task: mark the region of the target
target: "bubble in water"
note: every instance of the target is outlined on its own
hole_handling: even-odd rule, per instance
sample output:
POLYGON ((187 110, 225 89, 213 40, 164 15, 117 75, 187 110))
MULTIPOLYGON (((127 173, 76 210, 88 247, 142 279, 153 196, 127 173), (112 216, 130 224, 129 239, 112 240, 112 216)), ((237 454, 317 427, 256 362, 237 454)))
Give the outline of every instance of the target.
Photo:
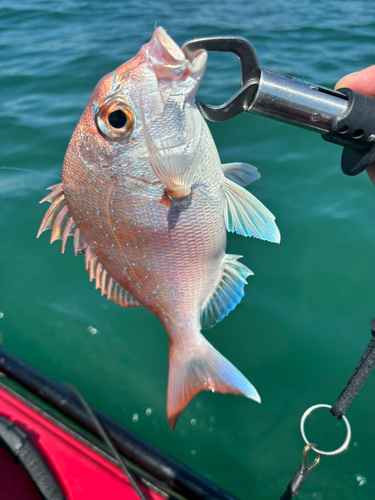
POLYGON ((194 425, 192 426, 196 425, 196 419, 192 418, 194 419, 191 419, 190 423, 192 424, 190 425, 194 425))
POLYGON ((354 448, 357 448, 358 446, 358 442, 354 442, 353 445, 354 448))
POLYGON ((150 416, 152 413, 152 409, 151 408, 147 408, 145 414, 146 412, 146 416, 150 416))
POLYGON ((2 312, 0 312, 0 319, 4 317, 4 313, 2 312))
POLYGON ((319 492, 314 492, 312 496, 315 499, 319 500, 323 500, 323 497, 321 493, 319 492))
POLYGON ((138 422, 139 416, 137 413, 135 413, 132 418, 133 423, 134 422, 138 422))
POLYGON ((98 330, 92 326, 89 326, 87 329, 88 332, 92 335, 94 335, 98 333, 98 330))
POLYGON ((367 481, 365 477, 361 475, 357 475, 356 478, 357 481, 359 486, 363 486, 367 481))

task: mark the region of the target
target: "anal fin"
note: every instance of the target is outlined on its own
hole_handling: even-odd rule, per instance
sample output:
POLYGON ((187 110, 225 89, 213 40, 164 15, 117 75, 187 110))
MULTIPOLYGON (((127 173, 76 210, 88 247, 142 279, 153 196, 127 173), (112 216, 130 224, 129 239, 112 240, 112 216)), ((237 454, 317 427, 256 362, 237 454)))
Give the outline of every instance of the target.
POLYGON ((278 243, 280 242, 280 232, 275 222, 275 218, 271 212, 254 196, 244 188, 227 178, 224 180, 225 200, 225 204, 224 217, 227 230, 231 232, 235 232, 244 236, 252 236, 260 239, 278 243))
POLYGON ((243 264, 237 261, 242 256, 226 254, 224 264, 222 276, 209 297, 203 305, 201 311, 201 327, 205 329, 213 326, 227 315, 230 311, 234 309, 241 300, 244 295, 244 285, 247 284, 246 277, 253 275, 252 271, 243 264))

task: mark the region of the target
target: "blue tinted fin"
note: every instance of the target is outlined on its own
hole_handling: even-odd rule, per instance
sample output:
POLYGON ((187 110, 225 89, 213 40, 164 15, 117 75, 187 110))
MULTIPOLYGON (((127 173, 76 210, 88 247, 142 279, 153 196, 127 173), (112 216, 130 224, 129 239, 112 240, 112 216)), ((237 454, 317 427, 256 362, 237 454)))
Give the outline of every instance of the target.
POLYGON ((225 198, 225 208, 224 212, 225 224, 228 231, 235 232, 244 236, 252 236, 260 239, 278 243, 280 242, 280 233, 275 223, 275 218, 271 212, 255 197, 249 192, 237 184, 226 178, 224 182, 225 198))
POLYGON ((222 165, 225 177, 238 184, 243 187, 245 187, 260 178, 260 174, 257 169, 257 168, 249 164, 236 162, 222 165))
POLYGON ((213 326, 227 315, 230 311, 234 309, 241 300, 244 295, 244 285, 247 284, 246 278, 254 273, 244 265, 236 260, 242 256, 226 254, 224 262, 223 273, 219 281, 211 294, 202 307, 201 312, 201 327, 204 329, 213 326))

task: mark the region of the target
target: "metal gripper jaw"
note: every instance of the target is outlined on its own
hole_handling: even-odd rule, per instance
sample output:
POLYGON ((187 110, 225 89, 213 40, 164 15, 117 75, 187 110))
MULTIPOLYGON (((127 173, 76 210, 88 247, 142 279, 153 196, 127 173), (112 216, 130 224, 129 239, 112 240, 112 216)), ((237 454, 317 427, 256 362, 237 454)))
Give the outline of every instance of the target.
POLYGON ((185 43, 182 49, 188 56, 200 49, 218 52, 232 52, 239 57, 241 65, 242 88, 223 105, 214 106, 197 99, 197 104, 203 116, 208 120, 217 122, 227 120, 245 111, 277 120, 320 133, 324 140, 343 146, 342 167, 345 174, 353 176, 358 174, 375 161, 375 98, 344 88, 337 91, 260 68, 254 48, 245 38, 226 36, 196 39, 185 43))
POLYGON ((257 90, 260 78, 261 72, 256 54, 254 48, 245 38, 239 37, 215 37, 195 39, 184 44, 181 49, 188 55, 202 49, 211 52, 231 52, 239 57, 241 65, 241 77, 242 87, 238 92, 222 105, 217 106, 213 106, 197 99, 196 103, 202 114, 207 120, 217 122, 227 120, 234 117, 244 111, 247 111, 250 104, 253 100, 257 90))

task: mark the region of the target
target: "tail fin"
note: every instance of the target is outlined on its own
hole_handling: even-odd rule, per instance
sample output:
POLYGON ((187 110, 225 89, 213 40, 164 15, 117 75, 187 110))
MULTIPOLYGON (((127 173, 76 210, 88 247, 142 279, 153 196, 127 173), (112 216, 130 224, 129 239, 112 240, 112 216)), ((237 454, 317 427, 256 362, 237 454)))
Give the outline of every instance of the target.
POLYGON ((168 382, 167 413, 170 426, 173 430, 180 414, 195 395, 202 390, 206 390, 243 395, 260 403, 261 401, 258 393, 254 387, 248 380, 201 335, 198 343, 190 348, 184 348, 171 344, 170 349, 169 376, 168 382))

